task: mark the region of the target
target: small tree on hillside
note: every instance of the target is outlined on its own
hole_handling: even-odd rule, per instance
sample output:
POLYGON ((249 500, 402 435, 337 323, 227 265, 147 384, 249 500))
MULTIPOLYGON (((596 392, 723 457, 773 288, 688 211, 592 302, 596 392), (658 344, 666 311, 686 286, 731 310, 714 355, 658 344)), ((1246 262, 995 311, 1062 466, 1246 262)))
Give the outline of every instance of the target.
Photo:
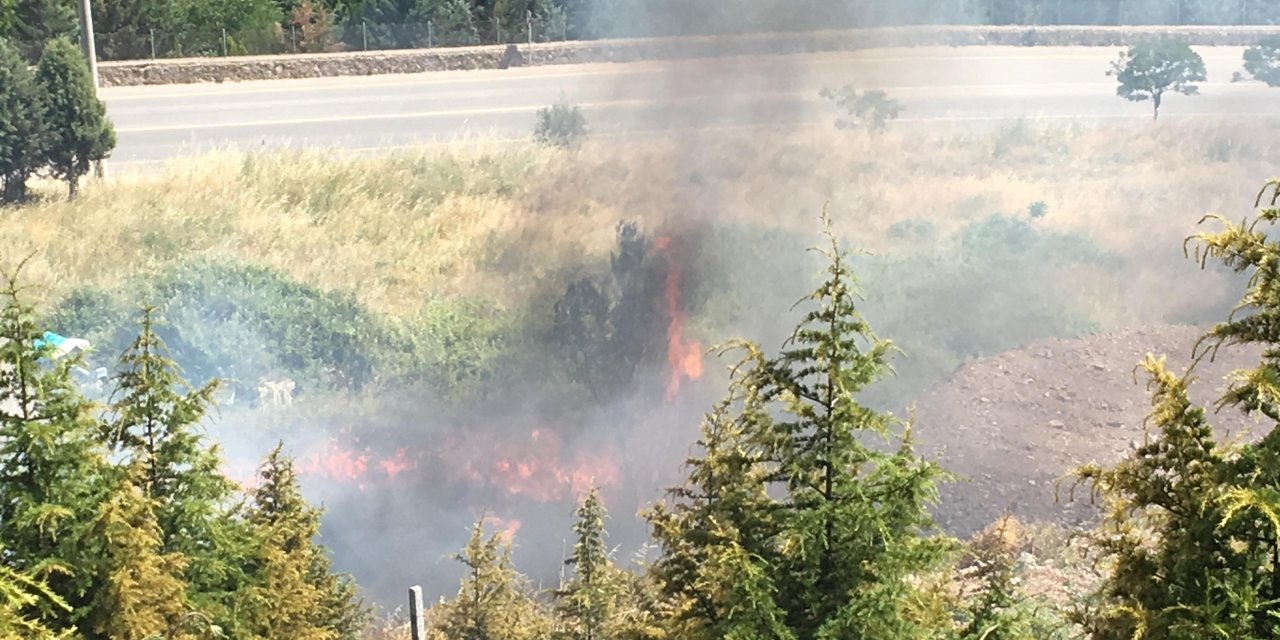
POLYGON ((19 202, 25 199, 27 179, 39 168, 43 161, 45 133, 43 98, 34 77, 19 52, 4 40, 0 39, 0 127, 0 202, 19 202))
POLYGON ((1248 48, 1244 53, 1244 67, 1254 78, 1272 87, 1280 87, 1280 37, 1273 37, 1262 41, 1258 45, 1248 48))
POLYGON ((105 106, 96 96, 87 64, 76 46, 67 40, 56 40, 46 47, 37 69, 37 79, 43 91, 49 133, 46 160, 53 175, 67 182, 70 196, 74 198, 78 191, 79 179, 89 171, 92 162, 107 158, 116 144, 115 131, 105 114, 105 106))
POLYGON ((18 640, 66 640, 67 634, 57 633, 45 624, 42 620, 70 613, 70 609, 64 601, 50 590, 44 582, 31 576, 0 565, 0 637, 18 640))
POLYGON ((1198 86, 1193 83, 1206 81, 1206 72, 1203 59, 1185 41, 1171 38, 1163 38, 1133 45, 1113 62, 1107 75, 1118 79, 1117 96, 1136 102, 1151 100, 1153 104, 1153 120, 1158 118, 1165 92, 1172 92, 1187 95, 1198 95, 1198 86))

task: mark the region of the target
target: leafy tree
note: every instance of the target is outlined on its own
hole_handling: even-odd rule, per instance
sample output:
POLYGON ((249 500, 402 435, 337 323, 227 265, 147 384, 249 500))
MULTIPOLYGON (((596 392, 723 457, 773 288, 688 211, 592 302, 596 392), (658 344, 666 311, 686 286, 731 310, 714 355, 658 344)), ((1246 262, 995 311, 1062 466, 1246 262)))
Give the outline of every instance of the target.
POLYGON ((482 520, 474 525, 467 546, 455 557, 467 570, 455 599, 433 607, 429 615, 430 625, 428 636, 434 640, 543 640, 551 635, 551 622, 530 594, 527 580, 512 568, 510 559, 511 547, 499 532, 485 538, 482 520))
MULTIPOLYGON (((40 342, 44 334, 36 328, 33 308, 23 299, 14 273, 5 274, 4 305, 0 312, 0 524, 0 546, 6 566, 22 574, 46 581, 50 589, 75 610, 82 608, 94 586, 91 527, 110 486, 110 470, 97 437, 100 428, 92 414, 92 406, 75 390, 70 373, 78 358, 71 356, 54 361, 52 345, 40 342)), ((51 628, 61 631, 73 628, 74 618, 68 614, 46 621, 51 628)))
POLYGON ((905 108, 897 101, 890 98, 884 91, 878 90, 860 92, 852 85, 835 90, 825 87, 820 91, 820 96, 835 103, 848 116, 837 119, 836 126, 841 129, 864 128, 874 133, 883 130, 891 120, 896 120, 905 108))
POLYGON ((105 113, 105 106, 96 96, 87 64, 76 47, 68 40, 56 40, 46 47, 37 69, 37 78, 43 92, 49 131, 49 140, 46 152, 48 164, 53 174, 67 182, 70 196, 74 198, 77 193, 79 179, 88 172, 91 163, 108 157, 116 142, 114 130, 105 113))
POLYGON ((1206 81, 1206 71, 1203 59, 1185 41, 1171 38, 1163 38, 1137 44, 1131 47, 1112 63, 1108 76, 1116 77, 1119 83, 1117 95, 1130 101, 1139 102, 1149 100, 1153 101, 1153 119, 1157 119, 1164 94, 1170 91, 1186 95, 1196 95, 1199 87, 1194 83, 1206 81))
POLYGON ((0 39, 0 87, 4 88, 0 93, 0 194, 1 202, 20 202, 26 198, 26 180, 42 165, 45 139, 43 98, 26 63, 7 41, 0 39))
POLYGON ((288 13, 288 24, 296 30, 296 47, 299 52, 323 52, 334 51, 338 45, 338 35, 335 30, 333 14, 322 5, 314 3, 310 0, 303 0, 288 13))
POLYGON ((1244 67, 1254 78, 1272 87, 1280 86, 1280 37, 1273 37, 1264 40, 1257 45, 1246 49, 1244 56, 1244 67))
POLYGON ((154 503, 135 485, 133 476, 142 476, 139 468, 122 478, 112 495, 101 506, 89 535, 102 546, 95 556, 96 587, 88 607, 87 624, 98 637, 120 640, 147 640, 157 637, 190 637, 180 631, 187 612, 185 594, 186 586, 182 578, 185 561, 181 554, 163 552, 161 533, 152 510, 154 503))
POLYGON ((292 638, 302 640, 353 640, 359 637, 369 614, 367 608, 357 598, 349 579, 332 573, 326 550, 314 542, 319 532, 320 511, 310 507, 302 497, 291 459, 284 455, 280 444, 269 454, 259 470, 259 485, 253 492, 253 502, 248 517, 258 544, 250 563, 253 582, 241 596, 242 631, 252 638, 292 638))
POLYGON ((139 465, 143 472, 139 484, 146 497, 154 502, 163 553, 180 553, 185 559, 185 579, 190 585, 189 595, 197 608, 226 618, 230 595, 242 588, 247 578, 243 568, 247 533, 242 522, 234 516, 237 486, 221 473, 221 456, 216 445, 210 446, 197 429, 212 405, 217 383, 212 381, 197 389, 188 389, 176 364, 168 356, 166 347, 155 331, 154 309, 143 309, 139 334, 121 356, 105 427, 106 441, 130 463, 139 465))
POLYGON ((1248 289, 1237 311, 1246 312, 1216 326, 1206 338, 1214 349, 1225 344, 1257 344, 1266 348, 1258 368, 1233 373, 1231 386, 1219 401, 1219 407, 1235 407, 1271 423, 1271 429, 1258 441, 1235 446, 1218 444, 1204 409, 1191 404, 1187 391, 1193 379, 1169 372, 1163 359, 1149 356, 1141 363, 1149 378, 1153 408, 1149 419, 1154 431, 1143 446, 1115 467, 1086 466, 1077 473, 1110 508, 1094 539, 1111 568, 1087 613, 1078 620, 1097 638, 1199 638, 1203 637, 1272 638, 1280 632, 1280 465, 1280 407, 1276 406, 1280 336, 1275 329, 1280 312, 1280 245, 1255 226, 1259 222, 1274 224, 1280 217, 1280 182, 1271 182, 1263 193, 1271 192, 1269 207, 1262 210, 1254 224, 1217 218, 1225 227, 1221 232, 1198 235, 1197 257, 1203 266, 1212 258, 1239 272, 1251 271, 1248 289))

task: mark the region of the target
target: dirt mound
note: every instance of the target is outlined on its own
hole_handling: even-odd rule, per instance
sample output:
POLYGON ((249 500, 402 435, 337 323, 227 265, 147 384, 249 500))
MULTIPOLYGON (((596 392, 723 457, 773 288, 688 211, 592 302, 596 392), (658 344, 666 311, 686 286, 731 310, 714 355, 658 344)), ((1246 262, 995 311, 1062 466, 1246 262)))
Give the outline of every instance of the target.
MULTIPOLYGON (((1134 378, 1136 364, 1148 353, 1167 355, 1170 369, 1181 372, 1190 364, 1193 347, 1207 327, 1161 326, 1121 333, 1093 335, 1073 340, 1051 340, 962 365, 950 381, 935 388, 917 403, 917 433, 922 452, 939 457, 947 469, 963 477, 944 488, 938 519, 951 534, 967 535, 988 525, 1007 511, 1023 519, 1083 525, 1097 516, 1086 489, 1077 490, 1074 502, 1068 498, 1071 481, 1057 482, 1074 468, 1086 462, 1115 463, 1143 441, 1150 398, 1142 371, 1134 378)), ((1191 386, 1192 401, 1210 405, 1226 386, 1225 376, 1234 370, 1257 365, 1259 349, 1223 348, 1213 361, 1206 359, 1195 368, 1196 383, 1191 386)), ((1221 432, 1236 434, 1257 424, 1234 409, 1209 416, 1221 432)))

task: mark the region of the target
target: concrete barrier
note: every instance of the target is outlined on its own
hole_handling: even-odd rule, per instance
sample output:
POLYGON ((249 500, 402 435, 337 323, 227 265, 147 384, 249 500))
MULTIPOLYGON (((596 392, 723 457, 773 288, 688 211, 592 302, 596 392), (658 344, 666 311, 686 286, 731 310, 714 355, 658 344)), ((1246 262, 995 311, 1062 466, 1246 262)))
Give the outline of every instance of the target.
MULTIPOLYGON (((948 46, 1121 46, 1146 38, 1169 35, 1184 38, 1197 46, 1249 46, 1268 36, 1280 36, 1280 27, 946 27, 887 28, 717 37, 686 37, 612 40, 535 44, 531 56, 525 47, 525 57, 537 65, 549 65, 705 58, 729 56, 810 53, 893 47, 948 46)), ((392 51, 307 54, 269 56, 106 62, 98 65, 103 87, 414 73, 447 70, 500 68, 507 47, 495 46, 392 51)))

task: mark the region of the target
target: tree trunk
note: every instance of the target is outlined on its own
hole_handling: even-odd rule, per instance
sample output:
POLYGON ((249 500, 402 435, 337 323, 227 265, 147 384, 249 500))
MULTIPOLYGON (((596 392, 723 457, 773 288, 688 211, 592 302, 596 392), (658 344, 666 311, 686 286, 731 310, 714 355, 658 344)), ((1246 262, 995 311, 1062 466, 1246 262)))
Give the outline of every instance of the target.
POLYGON ((1154 106, 1153 115, 1153 121, 1158 121, 1159 111, 1161 106, 1162 100, 1162 93, 1154 93, 1153 96, 1153 102, 1154 106))
POLYGON ((69 199, 72 200, 76 199, 78 192, 78 177, 67 177, 69 199))

